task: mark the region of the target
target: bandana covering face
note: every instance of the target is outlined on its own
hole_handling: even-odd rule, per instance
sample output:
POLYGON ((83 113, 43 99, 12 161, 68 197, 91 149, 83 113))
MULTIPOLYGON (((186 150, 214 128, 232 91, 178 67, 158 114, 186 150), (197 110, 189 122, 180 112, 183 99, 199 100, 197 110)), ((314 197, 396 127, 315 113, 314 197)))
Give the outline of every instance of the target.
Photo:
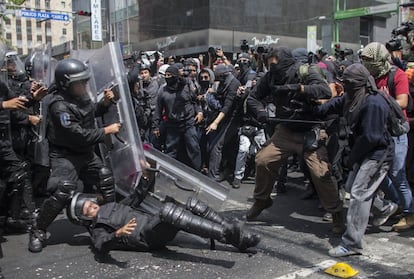
POLYGON ((391 57, 389 52, 383 44, 376 42, 374 42, 369 44, 363 49, 361 54, 363 58, 363 64, 368 70, 372 76, 376 79, 383 76, 387 74, 391 68, 391 65, 389 61, 391 57))

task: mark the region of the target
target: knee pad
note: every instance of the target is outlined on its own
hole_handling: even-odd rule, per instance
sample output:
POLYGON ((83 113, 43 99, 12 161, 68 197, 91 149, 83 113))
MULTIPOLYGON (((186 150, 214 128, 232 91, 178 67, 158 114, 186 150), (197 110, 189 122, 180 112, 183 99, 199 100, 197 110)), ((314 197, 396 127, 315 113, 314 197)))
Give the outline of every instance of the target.
POLYGON ((114 181, 112 172, 109 168, 105 167, 102 167, 99 171, 99 184, 101 187, 112 186, 114 185, 114 181))
POLYGON ((67 204, 69 203, 74 194, 77 189, 77 183, 73 181, 62 180, 60 181, 59 181, 57 185, 57 189, 52 195, 55 199, 66 205, 67 204))
POLYGON ((115 201, 115 185, 113 176, 112 172, 109 168, 105 167, 102 167, 99 171, 99 181, 98 185, 104 199, 104 202, 111 202, 115 201))
POLYGON ((11 182, 13 186, 12 187, 13 191, 18 191, 22 190, 27 179, 29 179, 29 175, 28 175, 27 171, 22 168, 17 171, 11 174, 10 181, 11 182))

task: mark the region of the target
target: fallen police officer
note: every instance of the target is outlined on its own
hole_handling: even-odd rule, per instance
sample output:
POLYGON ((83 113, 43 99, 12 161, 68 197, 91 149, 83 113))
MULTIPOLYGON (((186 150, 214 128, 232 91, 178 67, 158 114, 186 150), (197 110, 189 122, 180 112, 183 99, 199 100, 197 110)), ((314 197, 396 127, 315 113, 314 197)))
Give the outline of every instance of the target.
POLYGON ((105 255, 111 250, 123 250, 146 251, 162 249, 172 240, 180 230, 227 244, 231 244, 243 252, 248 248, 256 246, 260 241, 260 236, 247 231, 237 223, 230 223, 211 208, 204 203, 194 198, 189 198, 185 206, 174 202, 162 202, 150 195, 146 196, 142 203, 137 203, 135 198, 127 198, 120 202, 113 202, 100 205, 98 201, 98 195, 78 193, 74 195, 68 210, 68 217, 74 223, 86 226, 90 234, 94 250, 101 255, 105 255))

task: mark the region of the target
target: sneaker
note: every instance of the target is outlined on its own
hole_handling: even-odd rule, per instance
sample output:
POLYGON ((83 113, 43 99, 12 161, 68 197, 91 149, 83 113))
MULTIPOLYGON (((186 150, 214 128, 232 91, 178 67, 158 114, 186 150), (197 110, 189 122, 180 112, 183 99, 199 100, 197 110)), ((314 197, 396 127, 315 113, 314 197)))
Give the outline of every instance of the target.
POLYGON ((263 210, 272 206, 273 202, 271 198, 264 200, 256 200, 253 205, 249 210, 246 215, 246 219, 249 221, 253 220, 260 215, 263 210))
POLYGON ((323 221, 327 222, 331 222, 333 221, 333 217, 332 214, 333 213, 327 212, 323 215, 322 219, 323 221))
POLYGON ((398 208, 398 205, 394 203, 391 203, 387 209, 382 213, 379 216, 375 217, 373 221, 372 220, 372 225, 377 227, 383 225, 393 214, 397 212, 398 208))
POLYGON ((240 188, 241 180, 241 179, 234 178, 233 182, 232 183, 232 187, 236 189, 240 188))
POLYGON ((337 246, 333 248, 328 251, 329 256, 334 257, 341 257, 355 255, 360 255, 361 253, 354 251, 344 246, 340 245, 337 246))
POLYGON ((409 229, 414 226, 414 215, 410 214, 412 215, 407 215, 401 218, 398 223, 394 224, 392 227, 393 230, 396 231, 401 231, 409 229))
POLYGON ((44 231, 36 229, 32 229, 29 234, 29 251, 34 252, 32 253, 37 253, 42 251, 44 243, 46 238, 46 234, 44 231))

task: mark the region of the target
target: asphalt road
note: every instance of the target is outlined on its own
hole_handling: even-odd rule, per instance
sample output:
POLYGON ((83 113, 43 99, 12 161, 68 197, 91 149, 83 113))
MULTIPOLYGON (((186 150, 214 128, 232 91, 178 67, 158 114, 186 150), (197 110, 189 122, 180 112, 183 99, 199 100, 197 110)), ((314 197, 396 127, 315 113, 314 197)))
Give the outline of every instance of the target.
MULTIPOLYGON (((28 235, 6 235, 6 242, 2 243, 4 257, 0 262, 5 278, 161 278, 277 278, 281 279, 302 278, 334 278, 321 270, 339 261, 327 255, 328 249, 339 243, 340 239, 329 232, 331 225, 321 220, 323 212, 318 209, 318 200, 301 200, 299 197, 303 191, 302 177, 296 173, 291 173, 288 184, 288 193, 274 197, 274 203, 271 208, 263 212, 255 222, 247 222, 245 226, 262 235, 262 240, 258 247, 242 254, 232 247, 216 242, 216 250, 210 250, 209 241, 195 236, 180 232, 167 249, 150 253, 123 251, 112 251, 105 263, 98 262, 89 248, 90 242, 86 230, 70 223, 62 213, 49 229, 50 235, 47 247, 40 254, 32 254, 27 249, 28 235)), ((398 220, 391 220, 380 228, 369 227, 365 239, 367 246, 363 255, 344 258, 339 260, 347 263, 360 272, 355 278, 414 278, 414 230, 402 233, 391 232, 391 224, 398 220)), ((246 211, 252 203, 251 197, 254 185, 252 180, 241 184, 241 189, 231 189, 228 199, 224 207, 223 214, 228 217, 242 219, 246 211)))

